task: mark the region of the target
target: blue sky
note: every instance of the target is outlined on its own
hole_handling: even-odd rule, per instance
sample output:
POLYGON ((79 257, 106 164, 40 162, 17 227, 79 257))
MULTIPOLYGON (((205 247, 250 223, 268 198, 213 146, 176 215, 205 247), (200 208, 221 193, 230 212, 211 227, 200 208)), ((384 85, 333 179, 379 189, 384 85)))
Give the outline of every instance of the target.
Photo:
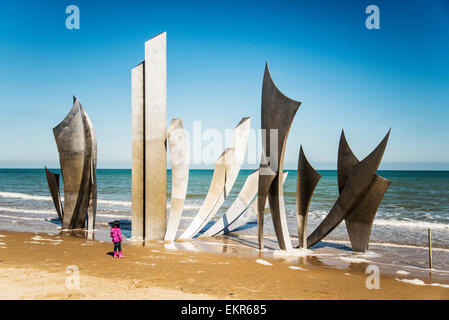
POLYGON ((260 99, 264 65, 268 60, 275 84, 288 96, 302 102, 290 132, 285 159, 287 168, 295 168, 300 144, 315 167, 322 169, 335 169, 340 132, 343 127, 349 143, 358 157, 363 158, 379 143, 390 127, 393 131, 380 169, 449 169, 449 1, 166 1, 15 1, 1 0, 0 9, 0 167, 58 167, 58 154, 51 129, 65 117, 71 106, 72 95, 77 95, 93 121, 98 140, 99 168, 130 168, 131 148, 131 133, 130 70, 144 59, 144 41, 163 31, 167 31, 168 87, 168 104, 167 119, 181 117, 187 130, 191 130, 193 121, 202 119, 202 128, 232 129, 244 115, 252 117, 252 128, 260 128, 260 99), (365 26, 365 7, 375 3, 380 9, 380 30, 368 30, 365 26), (80 30, 67 30, 65 8, 72 3, 80 7, 80 30))

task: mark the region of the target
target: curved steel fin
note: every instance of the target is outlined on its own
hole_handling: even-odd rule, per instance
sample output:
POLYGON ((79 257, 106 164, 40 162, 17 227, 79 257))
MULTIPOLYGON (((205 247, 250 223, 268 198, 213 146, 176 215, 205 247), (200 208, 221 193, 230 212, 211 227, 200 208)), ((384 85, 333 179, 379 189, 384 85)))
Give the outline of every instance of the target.
POLYGON ((238 124, 235 128, 233 134, 233 147, 226 149, 216 163, 214 174, 207 196, 202 206, 190 225, 178 239, 191 239, 209 222, 219 209, 231 190, 233 186, 238 174, 245 155, 250 131, 251 119, 245 116, 238 124))
POLYGON ((379 205, 384 195, 391 183, 391 181, 382 177, 376 175, 369 189, 364 197, 345 219, 346 226, 353 250, 359 252, 365 252, 368 248, 372 225, 379 205))
POLYGON ((285 96, 275 85, 270 74, 267 62, 265 69, 262 90, 261 113, 261 124, 263 141, 262 146, 263 150, 259 173, 258 200, 258 231, 259 249, 263 249, 263 217, 266 199, 268 197, 273 224, 280 249, 284 250, 288 250, 292 249, 285 213, 282 180, 284 153, 289 131, 295 115, 301 103, 285 96))
POLYGON ((387 144, 390 133, 390 129, 387 134, 378 146, 364 159, 353 167, 336 202, 328 214, 320 224, 307 239, 307 246, 310 247, 322 239, 334 229, 347 217, 363 197, 364 197, 374 178, 387 144))
POLYGON ((359 161, 352 151, 348 144, 343 129, 342 131, 339 144, 337 166, 337 170, 338 182, 339 194, 342 190, 349 176, 352 169, 355 165, 359 163, 359 161))
MULTIPOLYGON (((391 182, 390 180, 381 177, 376 174, 374 180, 363 198, 349 214, 345 219, 346 226, 353 250, 359 252, 365 252, 368 248, 370 235, 373 222, 379 205, 391 182)), ((343 131, 342 132, 339 148, 338 161, 338 176, 339 192, 341 192, 352 169, 359 161, 353 153, 348 144, 343 131)))
POLYGON ((187 142, 187 135, 184 129, 183 124, 181 119, 173 119, 168 129, 168 133, 167 137, 170 151, 171 167, 171 196, 170 209, 168 219, 167 228, 164 240, 167 241, 173 241, 177 233, 182 214, 184 204, 188 185, 189 173, 189 152, 187 142))
POLYGON ((97 141, 95 131, 92 122, 86 112, 84 108, 81 108, 82 113, 85 126, 88 128, 92 143, 91 142, 92 153, 90 167, 90 184, 89 193, 88 216, 88 230, 94 230, 96 222, 97 198, 97 184, 96 179, 97 157, 97 141))
POLYGON ((45 170, 47 181, 50 191, 52 198, 54 204, 59 218, 62 224, 64 214, 63 209, 62 203, 60 195, 59 182, 59 174, 55 174, 50 171, 45 167, 45 170))
POLYGON ((307 248, 307 221, 309 208, 311 199, 316 186, 321 178, 321 174, 316 171, 310 164, 305 156, 302 146, 301 145, 298 159, 297 178, 297 190, 296 194, 297 208, 297 212, 298 234, 299 248, 307 248))
POLYGON ((189 226, 181 235, 177 240, 187 240, 192 238, 199 230, 203 222, 208 216, 217 206, 217 204, 221 204, 224 200, 226 186, 226 173, 231 165, 232 162, 233 152, 232 148, 226 148, 217 160, 215 164, 215 168, 209 189, 205 199, 200 209, 189 226))
POLYGON ((92 169, 93 147, 93 139, 91 131, 87 119, 87 115, 80 104, 81 113, 84 129, 85 144, 84 161, 81 181, 75 207, 70 226, 71 229, 77 229, 84 228, 86 219, 88 212, 89 203, 90 199, 90 192, 93 186, 92 183, 92 176, 93 174, 92 169))
POLYGON ((270 167, 265 164, 262 164, 262 159, 261 164, 259 171, 258 192, 257 201, 257 213, 258 235, 258 240, 259 250, 263 250, 264 246, 263 240, 264 220, 265 209, 267 197, 272 184, 275 177, 276 173, 272 171, 270 167), (265 174, 262 175, 260 171, 265 170, 265 174))
POLYGON ((248 176, 241 190, 236 199, 229 208, 223 216, 219 219, 208 229, 201 236, 213 236, 227 228, 237 219, 243 214, 254 200, 257 193, 258 177, 258 170, 256 170, 248 176))
MULTIPOLYGON (((248 181, 250 176, 247 179, 240 193, 247 193, 249 188, 251 188, 251 192, 254 191, 252 200, 247 204, 243 211, 239 212, 235 209, 230 209, 238 206, 242 208, 241 204, 245 201, 240 194, 225 214, 225 215, 218 220, 208 231, 213 228, 222 229, 217 232, 212 232, 206 235, 217 235, 226 234, 237 229, 242 226, 253 221, 257 221, 257 201, 258 173, 258 169, 250 175, 256 174, 256 178, 250 182, 248 181), (248 188, 244 187, 248 184, 248 188), (254 187, 249 187, 253 185, 254 187), (215 226, 218 224, 218 227, 215 226)), ((288 174, 288 172, 284 172, 283 176, 284 184, 288 174)), ((249 197, 245 196, 246 200, 249 197)))

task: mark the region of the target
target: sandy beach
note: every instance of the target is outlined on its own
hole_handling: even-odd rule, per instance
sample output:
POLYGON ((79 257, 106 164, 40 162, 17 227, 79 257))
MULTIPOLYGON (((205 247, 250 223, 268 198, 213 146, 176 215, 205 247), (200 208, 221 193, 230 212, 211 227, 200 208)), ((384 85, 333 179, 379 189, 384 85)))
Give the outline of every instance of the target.
POLYGON ((449 285, 420 285, 399 281, 397 275, 382 273, 380 277, 380 289, 367 289, 365 283, 369 275, 364 273, 364 268, 328 268, 310 263, 303 265, 295 265, 285 259, 278 258, 261 253, 256 257, 237 251, 228 254, 200 251, 175 250, 160 243, 152 243, 145 246, 127 243, 124 244, 125 258, 115 259, 111 256, 112 246, 109 242, 96 241, 64 235, 10 232, 0 231, 0 299, 449 299, 449 285), (66 282, 72 275, 73 266, 79 270, 79 289, 66 282))

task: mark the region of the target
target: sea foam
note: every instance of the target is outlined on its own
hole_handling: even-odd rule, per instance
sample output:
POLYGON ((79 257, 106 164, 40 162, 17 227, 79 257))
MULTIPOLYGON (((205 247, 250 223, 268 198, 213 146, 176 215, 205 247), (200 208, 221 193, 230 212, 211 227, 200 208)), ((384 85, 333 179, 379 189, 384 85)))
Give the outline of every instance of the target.
POLYGON ((261 259, 257 259, 256 262, 257 263, 268 266, 271 266, 272 264, 265 260, 261 259))

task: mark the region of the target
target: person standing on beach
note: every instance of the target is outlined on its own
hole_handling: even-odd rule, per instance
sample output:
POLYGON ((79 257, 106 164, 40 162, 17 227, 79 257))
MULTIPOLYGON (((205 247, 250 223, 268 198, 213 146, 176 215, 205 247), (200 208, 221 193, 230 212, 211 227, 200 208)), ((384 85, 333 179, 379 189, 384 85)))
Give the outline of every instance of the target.
POLYGON ((117 220, 115 220, 111 229, 110 234, 111 237, 114 244, 114 258, 120 257, 121 258, 123 257, 121 245, 121 243, 123 240, 120 227, 120 222, 117 220))

